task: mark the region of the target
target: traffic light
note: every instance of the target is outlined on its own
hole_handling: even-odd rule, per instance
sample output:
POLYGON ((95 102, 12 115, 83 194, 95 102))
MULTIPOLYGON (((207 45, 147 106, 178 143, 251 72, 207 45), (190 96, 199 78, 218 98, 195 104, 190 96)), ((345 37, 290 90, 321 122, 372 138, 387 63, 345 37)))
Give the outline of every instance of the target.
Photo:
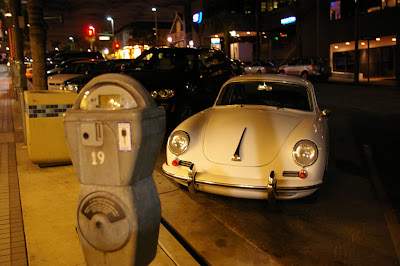
POLYGON ((120 44, 117 42, 114 43, 114 48, 117 49, 121 48, 120 47, 120 44))
POLYGON ((95 35, 95 28, 93 26, 89 26, 87 32, 88 36, 90 37, 94 37, 95 35))

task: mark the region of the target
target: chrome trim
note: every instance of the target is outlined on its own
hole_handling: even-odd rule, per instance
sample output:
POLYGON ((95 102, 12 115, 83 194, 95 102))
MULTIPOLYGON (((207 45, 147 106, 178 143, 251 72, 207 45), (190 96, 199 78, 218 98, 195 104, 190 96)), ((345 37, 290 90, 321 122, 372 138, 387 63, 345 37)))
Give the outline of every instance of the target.
POLYGON ((193 164, 191 162, 187 161, 180 160, 179 163, 179 165, 189 167, 193 164))
MULTIPOLYGON (((192 184, 196 183, 197 184, 209 185, 220 186, 229 188, 246 189, 265 191, 268 189, 268 186, 242 185, 238 184, 232 184, 215 182, 203 180, 196 179, 194 178, 196 174, 197 173, 194 173, 194 177, 192 179, 192 184)), ((282 192, 299 191, 316 189, 322 186, 322 181, 321 183, 314 185, 310 186, 294 187, 283 187, 275 186, 275 189, 277 193, 282 192)), ((183 181, 187 183, 188 183, 188 181, 189 177, 185 177, 178 175, 170 173, 161 168, 162 172, 167 176, 173 179, 177 179, 181 182, 183 181)))
POLYGON ((268 179, 267 191, 268 203, 272 206, 274 206, 276 201, 276 187, 277 181, 275 177, 274 171, 271 171, 270 175, 268 179))
POLYGON ((283 171, 282 176, 289 177, 299 177, 299 171, 283 171))
POLYGON ((196 192, 195 185, 195 178, 196 172, 194 170, 194 164, 192 164, 189 166, 188 173, 187 184, 189 192, 193 194, 196 192))
MULTIPOLYGON (((244 185, 240 185, 221 183, 202 180, 200 180, 196 179, 196 184, 219 186, 230 188, 245 189, 264 191, 268 190, 267 189, 267 186, 260 186, 244 185)), ((276 187, 276 191, 277 193, 282 192, 299 191, 315 189, 319 188, 322 184, 322 183, 319 184, 311 186, 299 187, 276 187)), ((188 178, 169 173, 163 170, 163 173, 170 178, 180 180, 186 182, 188 178)))

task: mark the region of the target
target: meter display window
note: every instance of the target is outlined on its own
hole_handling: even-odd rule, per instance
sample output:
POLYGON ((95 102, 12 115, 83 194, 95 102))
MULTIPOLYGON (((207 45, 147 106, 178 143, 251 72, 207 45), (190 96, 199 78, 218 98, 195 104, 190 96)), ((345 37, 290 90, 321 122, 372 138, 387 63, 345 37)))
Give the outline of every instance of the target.
POLYGON ((120 95, 115 95, 116 94, 112 95, 99 95, 99 106, 102 107, 124 107, 122 106, 121 106, 121 102, 120 95))
POLYGON ((112 109, 110 110, 125 109, 136 108, 138 105, 133 96, 126 90, 120 87, 113 84, 107 84, 90 91, 86 91, 80 104, 80 108, 83 110, 99 110, 112 109))

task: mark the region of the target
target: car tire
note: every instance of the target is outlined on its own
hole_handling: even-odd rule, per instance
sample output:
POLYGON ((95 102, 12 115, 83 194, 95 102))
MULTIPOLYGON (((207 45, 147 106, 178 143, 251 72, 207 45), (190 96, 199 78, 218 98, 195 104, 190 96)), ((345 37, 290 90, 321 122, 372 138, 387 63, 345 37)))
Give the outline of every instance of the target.
POLYGON ((257 70, 257 74, 261 74, 261 70, 257 70))
POLYGON ((301 76, 302 78, 307 80, 309 76, 307 71, 303 71, 301 74, 301 76))
POLYGON ((285 74, 284 70, 281 70, 277 73, 281 74, 285 74))

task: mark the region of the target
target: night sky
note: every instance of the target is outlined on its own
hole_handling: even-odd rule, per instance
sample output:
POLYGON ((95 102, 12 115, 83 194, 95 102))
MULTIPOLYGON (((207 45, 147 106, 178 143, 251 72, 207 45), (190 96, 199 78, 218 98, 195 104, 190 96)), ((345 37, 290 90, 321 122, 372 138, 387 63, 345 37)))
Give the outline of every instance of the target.
POLYGON ((47 33, 47 49, 52 41, 58 40, 63 43, 69 42, 70 35, 76 39, 84 39, 87 28, 91 25, 95 27, 97 33, 103 32, 107 32, 111 33, 111 22, 106 20, 109 15, 114 19, 114 28, 115 32, 125 25, 135 21, 154 21, 154 12, 150 11, 153 6, 157 7, 157 22, 172 22, 175 16, 175 11, 182 12, 183 8, 183 0, 152 0, 148 1, 132 0, 45 0, 44 13, 44 17, 57 17, 63 14, 64 20, 62 25, 58 19, 45 19, 48 26, 47 33))

